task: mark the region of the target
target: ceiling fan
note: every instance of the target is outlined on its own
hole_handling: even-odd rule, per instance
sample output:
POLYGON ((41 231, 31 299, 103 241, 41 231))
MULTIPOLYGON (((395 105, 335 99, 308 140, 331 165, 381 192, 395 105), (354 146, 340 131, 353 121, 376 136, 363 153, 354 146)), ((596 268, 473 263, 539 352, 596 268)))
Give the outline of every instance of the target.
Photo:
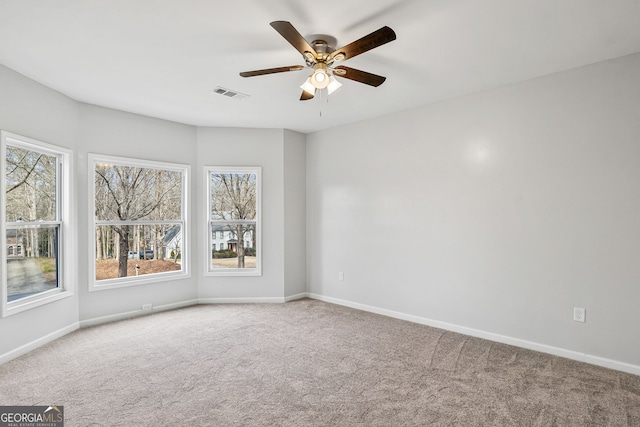
POLYGON ((269 24, 279 33, 297 50, 301 53, 306 65, 296 65, 242 72, 239 76, 250 77, 283 72, 296 71, 311 67, 313 71, 300 88, 304 89, 299 100, 308 100, 313 98, 317 90, 326 89, 330 94, 342 85, 333 76, 341 77, 376 87, 381 85, 386 79, 385 77, 341 65, 335 67, 335 63, 349 59, 392 41, 396 39, 396 33, 390 28, 385 26, 339 49, 334 49, 324 40, 313 40, 310 45, 289 21, 274 21, 269 24))

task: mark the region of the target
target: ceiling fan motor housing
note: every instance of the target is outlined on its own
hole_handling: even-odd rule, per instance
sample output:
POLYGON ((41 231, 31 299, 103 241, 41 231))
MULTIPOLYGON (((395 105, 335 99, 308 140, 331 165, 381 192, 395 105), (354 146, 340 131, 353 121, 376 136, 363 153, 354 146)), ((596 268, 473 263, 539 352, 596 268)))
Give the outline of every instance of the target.
POLYGON ((318 59, 324 60, 335 50, 324 40, 315 40, 310 44, 314 49, 318 55, 318 59))

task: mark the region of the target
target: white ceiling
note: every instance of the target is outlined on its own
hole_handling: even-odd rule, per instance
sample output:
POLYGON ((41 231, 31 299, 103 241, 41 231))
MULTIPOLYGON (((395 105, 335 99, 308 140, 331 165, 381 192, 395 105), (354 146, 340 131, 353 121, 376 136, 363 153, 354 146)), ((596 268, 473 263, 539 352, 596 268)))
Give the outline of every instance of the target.
POLYGON ((79 101, 199 126, 285 128, 307 133, 520 81, 640 51, 640 0, 325 0, 321 2, 306 0, 0 0, 0 63, 79 101), (386 25, 395 30, 398 39, 343 63, 348 66, 388 77, 378 89, 342 78, 343 87, 329 97, 299 102, 300 85, 308 74, 307 70, 247 78, 239 77, 239 71, 303 64, 302 56, 268 24, 276 19, 290 21, 302 35, 325 34, 335 37, 340 47, 386 25), (217 85, 251 95, 244 101, 212 93, 217 85))

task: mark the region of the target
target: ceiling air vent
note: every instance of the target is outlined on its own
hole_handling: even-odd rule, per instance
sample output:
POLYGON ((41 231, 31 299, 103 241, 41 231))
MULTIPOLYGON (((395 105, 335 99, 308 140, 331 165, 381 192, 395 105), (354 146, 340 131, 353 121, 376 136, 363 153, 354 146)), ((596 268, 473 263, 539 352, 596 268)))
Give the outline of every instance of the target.
POLYGON ((217 86, 213 91, 214 93, 222 95, 239 100, 241 100, 245 99, 249 97, 249 95, 241 93, 237 91, 232 90, 217 86))

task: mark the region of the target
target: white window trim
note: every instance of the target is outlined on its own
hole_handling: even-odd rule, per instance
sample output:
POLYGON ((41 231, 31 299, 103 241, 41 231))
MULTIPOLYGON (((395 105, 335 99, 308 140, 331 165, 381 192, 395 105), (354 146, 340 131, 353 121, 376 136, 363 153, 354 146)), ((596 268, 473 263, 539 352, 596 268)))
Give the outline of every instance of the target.
MULTIPOLYGON (((0 131, 0 169, 2 173, 2 178, 0 184, 0 196, 3 202, 0 206, 0 241, 6 242, 6 204, 4 199, 6 192, 6 163, 5 158, 7 144, 52 155, 60 158, 59 177, 57 185, 58 209, 59 215, 60 227, 60 238, 58 255, 61 260, 59 274, 58 288, 47 291, 28 297, 19 299, 11 302, 7 302, 8 293, 6 284, 7 280, 6 269, 2 268, 0 279, 1 316, 5 317, 28 310, 66 298, 71 297, 74 293, 77 276, 76 262, 77 258, 77 249, 74 243, 76 227, 73 214, 75 187, 72 179, 73 163, 73 152, 68 149, 5 131, 0 131)), ((0 264, 5 267, 7 260, 7 256, 4 244, 0 256, 0 264)))
POLYGON ((262 214, 262 168, 258 166, 237 167, 223 166, 204 166, 204 182, 205 218, 205 230, 207 230, 207 236, 204 240, 204 248, 203 253, 205 257, 204 268, 204 276, 262 276, 262 246, 261 242, 262 230, 261 218, 262 214), (211 268, 211 240, 212 238, 210 204, 211 204, 210 179, 210 173, 250 173, 256 175, 256 216, 255 220, 256 226, 256 267, 240 269, 236 268, 211 268))
MULTIPOLYGON (((158 283, 162 282, 179 280, 190 278, 190 263, 188 238, 189 234, 189 194, 191 174, 190 166, 188 165, 157 161, 146 160, 89 153, 88 158, 89 192, 89 222, 89 274, 88 287, 89 291, 95 291, 158 283), (96 219, 94 214, 95 210, 95 163, 104 163, 176 171, 183 173, 182 192, 182 221, 132 221, 132 223, 182 223, 182 271, 147 274, 140 276, 129 276, 125 278, 108 279, 96 281, 96 263, 93 254, 95 250, 95 235, 96 219)), ((113 223, 121 223, 119 220, 113 223)))

